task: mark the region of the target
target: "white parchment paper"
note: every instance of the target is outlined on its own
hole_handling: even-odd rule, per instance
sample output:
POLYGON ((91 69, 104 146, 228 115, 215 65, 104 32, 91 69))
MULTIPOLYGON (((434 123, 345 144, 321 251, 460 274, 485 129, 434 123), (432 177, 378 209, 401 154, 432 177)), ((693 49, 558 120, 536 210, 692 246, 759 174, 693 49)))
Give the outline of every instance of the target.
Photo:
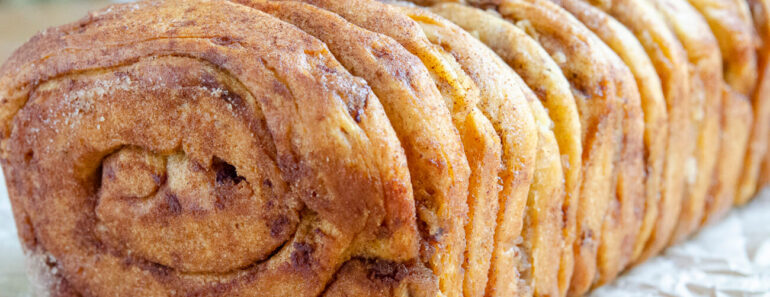
POLYGON ((29 284, 26 277, 24 259, 16 232, 15 225, 11 211, 10 203, 5 185, 5 180, 0 170, 0 297, 29 297, 29 284))
POLYGON ((735 209, 723 220, 702 230, 687 242, 668 248, 661 256, 651 259, 626 273, 612 284, 600 288, 591 295, 596 296, 712 296, 716 297, 729 296, 755 296, 770 297, 770 190, 766 189, 758 194, 754 201, 741 208, 735 209))
MULTIPOLYGON (((613 283, 595 290, 590 297, 632 296, 695 296, 724 297, 731 296, 770 297, 770 189, 759 194, 757 198, 747 206, 732 211, 723 221, 705 228, 689 241, 667 249, 662 256, 654 258, 627 272, 613 283)), ((24 259, 16 233, 2 173, 0 173, 0 297, 30 297, 29 286, 25 272, 24 259)))

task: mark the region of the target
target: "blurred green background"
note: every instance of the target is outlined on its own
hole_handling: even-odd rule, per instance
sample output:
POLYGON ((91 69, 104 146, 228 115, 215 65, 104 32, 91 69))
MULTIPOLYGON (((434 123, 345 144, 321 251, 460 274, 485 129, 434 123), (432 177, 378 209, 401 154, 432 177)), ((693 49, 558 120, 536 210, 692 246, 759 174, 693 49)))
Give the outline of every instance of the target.
POLYGON ((0 64, 4 62, 11 54, 17 48, 25 42, 37 32, 46 28, 71 22, 86 16, 88 11, 100 8, 109 5, 112 1, 102 0, 0 0, 0 64))

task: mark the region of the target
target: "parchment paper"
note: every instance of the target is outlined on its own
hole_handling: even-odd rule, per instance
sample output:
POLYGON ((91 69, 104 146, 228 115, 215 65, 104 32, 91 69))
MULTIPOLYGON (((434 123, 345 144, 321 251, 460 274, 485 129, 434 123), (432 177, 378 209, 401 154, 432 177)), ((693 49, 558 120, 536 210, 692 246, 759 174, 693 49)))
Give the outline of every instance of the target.
POLYGON ((726 218, 716 224, 706 227, 686 242, 669 248, 660 256, 654 258, 627 272, 613 283, 596 290, 591 296, 716 296, 757 296, 770 297, 770 190, 766 189, 758 194, 754 201, 743 207, 732 210, 726 218))
MULTIPOLYGON (((770 297, 770 190, 761 192, 749 205, 739 209, 735 209, 721 222, 707 227, 689 241, 667 249, 662 256, 651 259, 627 272, 614 282, 594 291, 590 297, 633 296, 710 296, 714 297, 733 296, 770 297)), ((2 173, 0 173, 0 297, 30 297, 29 286, 24 269, 24 259, 17 237, 2 173)))

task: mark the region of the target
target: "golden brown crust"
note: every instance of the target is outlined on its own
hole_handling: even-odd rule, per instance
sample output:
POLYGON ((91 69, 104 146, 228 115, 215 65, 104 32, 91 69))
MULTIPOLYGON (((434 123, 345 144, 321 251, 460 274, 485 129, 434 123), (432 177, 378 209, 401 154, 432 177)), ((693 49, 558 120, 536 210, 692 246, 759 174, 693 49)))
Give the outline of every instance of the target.
MULTIPOLYGON (((409 91, 402 93, 391 93, 392 102, 384 105, 389 113, 394 127, 402 127, 407 130, 397 131, 404 146, 409 162, 412 179, 423 241, 421 256, 439 278, 441 290, 448 295, 458 294, 463 280, 463 254, 465 250, 465 239, 464 228, 467 218, 467 184, 470 171, 457 135, 451 124, 449 117, 441 117, 442 113, 449 115, 447 108, 441 105, 439 95, 431 81, 431 94, 409 91), (425 109, 409 111, 408 105, 420 105, 427 104, 425 109)), ((394 55, 389 47, 398 46, 393 40, 390 45, 380 40, 368 44, 379 48, 368 53, 366 49, 347 66, 357 74, 374 83, 375 92, 393 92, 394 88, 387 85, 394 83, 409 87, 416 81, 403 80, 401 76, 422 74, 422 80, 430 78, 417 59, 410 55, 414 59, 404 63, 398 62, 398 54, 394 55), (403 72, 403 67, 415 65, 421 68, 403 72), (380 63, 391 59, 395 61, 389 65, 380 63)), ((345 56, 351 50, 356 51, 357 47, 352 45, 366 40, 361 30, 340 35, 338 30, 326 30, 329 28, 317 28, 315 34, 323 34, 328 45, 345 53, 340 53, 345 56)), ((318 21, 313 17, 305 17, 304 22, 318 21)), ((286 13, 292 13, 292 9, 288 9, 286 13)), ((380 36, 368 34, 372 38, 380 36)))
POLYGON ((414 12, 411 16, 424 20, 423 27, 429 37, 442 41, 443 48, 451 48, 450 52, 455 55, 470 74, 483 74, 499 76, 500 86, 507 86, 519 88, 529 104, 537 127, 538 138, 534 174, 529 191, 521 234, 522 240, 519 250, 523 253, 522 258, 528 267, 523 267, 522 263, 517 264, 523 272, 520 277, 524 283, 530 283, 531 288, 523 288, 520 292, 524 295, 531 293, 539 296, 559 294, 557 281, 559 262, 558 256, 560 251, 552 246, 560 246, 562 241, 559 232, 562 222, 561 205, 563 198, 564 186, 558 147, 551 127, 552 123, 540 102, 526 84, 491 51, 467 34, 463 34, 462 29, 435 15, 414 9, 407 9, 414 12), (499 71, 481 70, 480 65, 492 66, 499 71))
POLYGON ((553 130, 553 124, 541 102, 535 94, 518 75, 511 71, 512 80, 519 86, 530 105, 538 131, 538 143, 535 172, 528 197, 522 233, 525 249, 529 254, 529 263, 532 267, 533 295, 538 296, 555 296, 559 294, 558 280, 561 250, 552 248, 562 246, 563 242, 560 231, 563 224, 562 206, 564 198, 564 184, 563 173, 558 145, 553 130))
POLYGON ((245 1, 243 3, 262 10, 294 25, 320 39, 352 74, 364 78, 381 101, 407 156, 424 246, 421 256, 436 274, 450 279, 463 278, 462 264, 465 247, 465 227, 467 215, 468 177, 470 173, 459 136, 453 127, 449 113, 427 70, 416 57, 412 55, 392 39, 354 26, 335 14, 304 3, 245 1))
MULTIPOLYGON (((755 28, 760 37, 761 45, 758 53, 759 73, 758 84, 755 95, 764 94, 770 91, 770 70, 768 70, 768 60, 770 60, 770 3, 767 1, 749 1, 749 5, 751 9, 755 28)), ((756 191, 770 184, 770 149, 764 147, 767 151, 763 157, 760 166, 756 191)), ((770 131, 766 131, 765 137, 770 140, 770 131)), ((744 187, 741 191, 745 191, 744 187)), ((752 136, 755 137, 762 137, 760 136, 752 136)))
MULTIPOLYGON (((616 192, 617 202, 612 204, 603 226, 601 243, 599 247, 598 278, 594 285, 601 285, 615 278, 630 262, 643 221, 645 204, 657 206, 655 199, 645 196, 645 183, 645 176, 651 176, 643 172, 645 163, 643 143, 645 124, 643 118, 641 94, 650 95, 649 88, 656 90, 653 97, 644 97, 644 102, 654 106, 658 110, 652 110, 651 115, 656 121, 647 126, 651 128, 664 128, 660 115, 664 108, 660 84, 651 62, 641 46, 632 33, 621 24, 601 10, 579 0, 555 1, 579 19, 611 48, 623 62, 617 61, 613 64, 617 68, 618 88, 622 90, 621 97, 625 99, 623 130, 623 139, 616 192), (640 92, 637 85, 645 86, 645 93, 640 92)), ((662 161, 648 160, 653 164, 662 161)))
POLYGON ((758 191, 763 188, 770 184, 770 153, 766 153, 763 159, 761 166, 759 175, 757 191, 758 191))
POLYGON ((763 159, 761 166, 759 175, 757 191, 758 191, 763 188, 770 184, 770 153, 766 153, 763 159))
MULTIPOLYGON (((727 0, 689 0, 707 21, 719 44, 723 63, 723 75, 727 90, 722 92, 731 98, 724 99, 723 106, 729 102, 743 102, 735 97, 745 97, 744 100, 750 97, 756 85, 757 73, 757 60, 756 49, 758 41, 751 17, 750 9, 745 1, 727 0)), ((737 161, 740 165, 726 162, 728 158, 720 158, 717 162, 716 180, 713 181, 707 201, 707 217, 703 220, 710 221, 724 213, 729 206, 725 200, 738 201, 739 180, 743 171, 744 162, 752 162, 753 155, 747 155, 746 146, 741 137, 745 134, 751 133, 753 116, 742 121, 722 119, 722 125, 732 125, 728 127, 723 127, 721 143, 725 148, 720 151, 720 155, 730 152, 729 160, 739 155, 741 161, 737 161), (734 133, 735 141, 727 144, 725 138, 732 138, 734 133), (738 127, 742 127, 748 131, 738 131, 738 127), (729 128, 732 134, 726 134, 729 128)), ((737 113, 736 109, 729 112, 725 106, 723 112, 737 113)))
POLYGON ((435 297, 438 290, 437 285, 433 278, 432 271, 426 268, 411 269, 407 266, 402 264, 358 259, 354 259, 345 263, 339 270, 335 276, 336 280, 327 287, 321 296, 330 297, 364 296, 379 297, 435 297))
MULTIPOLYGON (((466 257, 463 267, 465 274, 463 290, 465 296, 482 296, 487 280, 494 244, 494 235, 499 207, 498 194, 502 188, 498 183, 498 177, 502 169, 502 143, 492 124, 478 107, 473 107, 464 119, 456 119, 455 124, 462 138, 471 171, 468 200, 469 220, 465 227, 466 233, 466 257)), ((430 70, 439 89, 447 102, 451 101, 456 102, 453 106, 475 106, 480 98, 479 90, 453 57, 437 46, 433 45, 429 47, 435 50, 439 63, 433 64, 430 70)), ((434 53, 420 52, 424 57, 434 53)), ((464 112, 459 110, 453 115, 458 116, 464 112)))
POLYGON ((692 130, 688 108, 690 104, 687 56, 682 46, 667 26, 662 16, 647 2, 640 0, 609 0, 605 1, 590 1, 596 6, 607 12, 634 33, 644 48, 652 62, 660 79, 668 111, 668 138, 666 159, 664 163, 663 184, 659 209, 659 217, 642 253, 634 260, 638 262, 658 253, 666 246, 679 216, 684 187, 685 171, 685 162, 690 155, 694 146, 694 131, 692 130), (679 149, 667 149, 674 147, 679 149))
MULTIPOLYGON (((478 100, 477 90, 462 73, 458 73, 450 61, 428 43, 415 23, 384 5, 369 1, 357 1, 353 4, 343 1, 306 1, 320 7, 336 12, 349 21, 370 30, 392 37, 420 59, 428 68, 446 103, 452 114, 453 120, 462 137, 469 141, 468 137, 484 137, 485 142, 473 144, 478 146, 469 160, 476 171, 471 177, 470 192, 476 196, 468 198, 473 212, 469 214, 470 225, 466 225, 468 243, 466 254, 470 259, 463 264, 463 269, 470 273, 465 279, 467 290, 471 290, 473 286, 482 286, 486 281, 484 272, 488 266, 491 247, 489 243, 494 229, 494 216, 490 216, 497 208, 497 194, 493 179, 499 169, 499 161, 484 161, 500 154, 497 136, 489 133, 489 122, 483 117, 474 113, 475 105, 478 100)), ((449 296, 460 294, 463 281, 461 269, 449 270, 434 266, 434 272, 440 276, 442 291, 449 296)))
POLYGON ((0 155, 18 229, 37 291, 50 296, 507 296, 577 296, 616 277, 628 264, 656 254, 667 245, 689 235, 698 225, 722 217, 733 203, 743 204, 754 192, 770 132, 770 46, 770 0, 689 0, 616 0, 458 0, 478 8, 442 0, 414 0, 428 8, 390 0, 151 0, 112 6, 78 22, 39 33, 0 68, 0 155))
POLYGON ((409 16, 420 24, 428 38, 453 56, 479 88, 482 97, 478 107, 490 120, 501 139, 504 169, 500 177, 503 187, 499 195, 500 201, 500 209, 495 233, 494 248, 487 286, 487 294, 494 294, 489 290, 502 290, 506 287, 522 294, 531 289, 531 275, 523 246, 516 242, 522 231, 525 207, 534 169, 538 137, 530 107, 520 89, 513 85, 511 69, 485 47, 458 27, 439 17, 421 9, 403 7, 409 16), (520 252, 511 253, 512 249, 520 252))
POLYGON ((721 57, 718 45, 706 22, 690 4, 682 0, 655 0, 650 2, 663 17, 669 27, 681 43, 687 54, 690 65, 690 96, 691 100, 690 117, 697 134, 695 151, 688 163, 687 171, 697 175, 686 177, 685 190, 679 221, 671 239, 672 242, 679 242, 694 232, 699 225, 704 215, 704 207, 708 189, 713 181, 715 168, 719 147, 719 116, 722 104, 720 85, 722 84, 721 57))
POLYGON ((521 79, 517 79, 529 102, 538 127, 538 148, 534 176, 528 197, 522 233, 522 237, 529 253, 529 262, 532 266, 533 296, 557 296, 559 292, 559 284, 558 280, 559 272, 561 249, 555 248, 563 245, 561 230, 563 223, 562 205, 564 200, 564 178, 558 144, 552 128, 553 124, 543 106, 536 96, 521 79))
POLYGON ((429 69, 448 106, 453 106, 453 118, 456 126, 461 135, 471 171, 468 200, 469 220, 465 227, 466 233, 466 257, 463 267, 465 274, 463 285, 464 296, 482 296, 488 279, 488 275, 494 244, 494 235, 499 207, 498 194, 502 188, 498 183, 498 178, 502 169, 502 146, 500 138, 489 120, 476 105, 480 99, 480 90, 457 62, 455 58, 438 46, 429 42, 425 37, 406 42, 426 45, 420 48, 414 47, 415 54, 421 57, 426 65, 430 65, 429 69), (468 113, 468 107, 472 107, 468 113))
POLYGON ((502 146, 492 124, 479 109, 474 109, 469 115, 463 126, 458 128, 461 133, 468 160, 472 170, 470 180, 468 201, 470 222, 466 225, 466 233, 467 243, 466 258, 463 268, 465 269, 464 296, 482 296, 488 279, 488 271, 491 264, 491 258, 494 246, 494 234, 499 208, 498 194, 501 188, 498 182, 498 176, 502 166, 502 146))
POLYGON ((721 115, 720 157, 717 161, 717 168, 715 180, 709 191, 706 203, 706 214, 703 220, 704 224, 711 223, 723 217, 734 203, 735 189, 740 172, 742 167, 748 141, 750 128, 754 119, 751 104, 747 97, 733 90, 723 82, 723 107, 721 115))
MULTIPOLYGON (((767 151, 764 156, 762 162, 759 166, 760 166, 757 183, 757 187, 755 191, 757 191, 765 187, 770 184, 770 149, 765 148, 767 151)), ((770 68, 765 64, 763 68, 762 74, 759 76, 762 77, 761 82, 758 87, 757 94, 764 94, 761 96, 770 96, 770 82, 765 82, 770 80, 770 68)), ((765 137, 770 141, 770 131, 766 131, 769 133, 765 133, 765 137)), ((761 137, 760 135, 755 137, 761 137)))
POLYGON ((757 53, 757 65, 758 71, 757 84, 751 97, 755 120, 752 126, 747 150, 744 162, 744 168, 740 177, 736 195, 736 204, 740 205, 749 201, 757 191, 760 168, 762 164, 762 160, 768 152, 768 140, 770 136, 770 70, 768 70, 768 63, 770 59, 770 1, 764 0, 749 0, 748 4, 752 14, 754 27, 759 36, 760 44, 757 53))
POLYGON ((720 50, 722 54, 724 79, 733 90, 746 96, 750 96, 757 82, 757 65, 756 50, 758 42, 756 33, 752 24, 751 13, 746 2, 742 0, 688 0, 698 10, 708 23, 719 44, 720 50))
MULTIPOLYGON (((463 285, 464 296, 482 296, 488 279, 488 271, 491 264, 491 258, 494 246, 494 235, 499 207, 498 194, 502 187, 498 183, 498 177, 502 169, 502 143, 492 124, 478 107, 474 107, 466 117, 455 121, 455 125, 460 133, 471 170, 468 199, 469 221, 466 225, 466 257, 463 267, 465 274, 463 285)), ((436 60, 444 63, 433 64, 430 69, 435 81, 446 101, 458 102, 453 106, 475 106, 480 98, 480 92, 475 84, 451 55, 436 45, 429 46, 440 56, 436 60)), ((427 52, 419 52, 424 56, 432 55, 427 52)), ((458 109, 457 115, 464 113, 458 109)))
POLYGON ((51 270, 61 274, 72 291, 99 296, 222 294, 237 296, 258 292, 275 296, 318 295, 347 258, 357 251, 367 250, 387 261, 417 260, 417 234, 405 156, 378 100, 364 83, 348 74, 317 39, 258 11, 226 2, 170 1, 113 6, 80 22, 44 32, 22 48, 0 69, 0 95, 2 99, 3 165, 26 249, 52 255, 51 270), (384 238, 401 233, 399 237, 389 239, 388 249, 365 248, 368 238, 384 238), (198 245, 189 247, 174 238, 200 238, 198 245), (231 248, 235 250, 223 257, 208 257, 231 248), (221 228, 213 233, 208 228, 219 222, 221 228), (125 25, 142 30, 125 31, 125 25))
POLYGON ((618 133, 621 128, 621 91, 616 88, 616 74, 611 61, 606 58, 609 51, 603 43, 577 20, 567 12, 550 2, 522 0, 506 2, 500 5, 499 10, 503 17, 512 21, 521 27, 537 40, 555 60, 570 81, 575 99, 581 116, 581 124, 584 147, 583 156, 583 179, 577 216, 578 237, 574 243, 575 249, 575 268, 570 289, 571 294, 579 295, 586 291, 593 281, 596 268, 596 258, 602 223, 610 200, 612 185, 615 179, 614 163, 620 142, 618 133))
MULTIPOLYGON (((456 117, 455 125, 460 133, 471 170, 468 200, 469 220, 465 227, 466 233, 466 257, 463 267, 465 274, 463 285, 464 296, 482 296, 488 279, 488 275, 494 244, 494 235, 499 207, 498 193, 503 189, 498 183, 498 177, 502 169, 502 146, 500 138, 489 120, 478 107, 474 107, 463 120, 456 117)), ((421 56, 434 56, 425 60, 440 62, 432 65, 430 70, 439 89, 447 102, 456 102, 453 106, 474 106, 480 98, 480 92, 475 84, 458 63, 455 58, 434 43, 428 47, 434 52, 418 51, 421 56)), ((457 109, 456 116, 464 113, 463 109, 457 109)))
POLYGON ((574 242, 576 213, 579 196, 579 185, 582 168, 582 148, 580 134, 580 121, 574 99, 571 93, 569 84, 557 65, 540 45, 519 28, 487 11, 452 3, 433 5, 431 10, 460 26, 491 48, 519 74, 529 87, 533 89, 548 112, 554 124, 553 130, 562 156, 562 166, 564 174, 565 196, 562 205, 562 211, 565 217, 562 229, 562 251, 560 257, 558 284, 560 292, 566 292, 573 269, 573 251, 571 242, 574 242))

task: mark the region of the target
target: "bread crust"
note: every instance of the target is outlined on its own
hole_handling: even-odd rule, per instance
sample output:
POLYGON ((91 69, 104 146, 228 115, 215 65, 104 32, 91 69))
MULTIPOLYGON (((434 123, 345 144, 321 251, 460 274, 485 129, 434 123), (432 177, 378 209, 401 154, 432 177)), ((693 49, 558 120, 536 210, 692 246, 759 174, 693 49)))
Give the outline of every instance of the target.
POLYGON ((110 6, 74 23, 40 32, 0 67, 0 158, 34 289, 43 296, 579 296, 613 279, 626 268, 691 235, 699 226, 721 218, 733 205, 747 202, 770 168, 767 144, 770 130, 770 0, 462 0, 416 0, 409 3, 398 0, 149 0, 110 6))
POLYGON ((741 171, 748 141, 750 128, 754 119, 751 104, 747 97, 733 90, 727 84, 723 82, 723 110, 720 118, 721 122, 720 157, 717 162, 716 178, 711 186, 706 202, 706 215, 703 220, 703 224, 713 223, 724 216, 733 204, 737 179, 741 171))
MULTIPOLYGON (((427 11, 412 7, 403 7, 409 16, 421 25, 428 38, 453 56, 479 88, 482 96, 479 107, 491 121, 502 141, 504 170, 501 176, 503 188, 500 194, 500 210, 497 217, 497 227, 495 233, 495 243, 486 291, 486 295, 505 294, 507 288, 520 294, 532 294, 531 252, 537 249, 535 239, 523 235, 525 216, 525 207, 528 202, 527 195, 537 182, 532 177, 537 160, 538 134, 536 123, 522 86, 516 83, 515 74, 487 48, 454 24, 427 11), (523 237, 521 243, 517 243, 519 236, 523 237), (517 250, 517 253, 506 253, 511 250, 517 250)), ((533 223, 532 231, 536 234, 544 232, 543 228, 549 228, 549 214, 554 202, 548 199, 558 199, 558 192, 553 196, 544 196, 542 201, 537 202, 552 206, 545 207, 542 226, 533 223)), ((554 190, 550 188, 542 190, 549 192, 554 190)), ((547 236, 542 239, 550 240, 547 236)))
POLYGON ((660 78, 668 113, 668 131, 667 154, 664 164, 663 183, 657 221, 643 251, 633 260, 638 262, 658 253, 665 247, 677 222, 681 207, 681 203, 684 191, 685 163, 691 154, 694 147, 694 137, 688 109, 690 104, 687 56, 682 46, 666 25, 662 17, 649 3, 639 0, 610 0, 606 1, 590 1, 594 5, 605 11, 633 32, 646 51, 660 78), (672 147, 679 148, 672 151, 672 147))
MULTIPOLYGON (((220 1, 167 1, 116 5, 95 13, 77 23, 45 31, 23 47, 0 69, 0 89, 3 139, 2 160, 24 247, 32 253, 48 255, 47 272, 62 279, 47 288, 52 295, 141 296, 212 294, 243 296, 257 292, 274 296, 315 296, 322 292, 340 266, 357 251, 364 238, 402 233, 397 250, 386 253, 371 247, 384 261, 417 270, 418 238, 406 158, 378 100, 365 83, 347 73, 320 41, 279 20, 247 7, 220 1), (200 241, 174 241, 180 236, 200 241), (125 31, 125 25, 139 30, 125 31)), ((412 286, 436 281, 431 277, 412 286)))
POLYGON ((606 58, 608 52, 605 45, 576 19, 551 2, 522 0, 503 2, 498 9, 503 17, 517 24, 537 40, 554 59, 570 82, 581 117, 581 127, 584 146, 583 157, 583 179, 577 216, 577 229, 578 237, 574 243, 575 251, 575 266, 569 291, 574 295, 580 295, 592 284, 596 270, 597 252, 601 235, 601 227, 612 196, 617 172, 614 164, 620 153, 618 149, 622 140, 618 137, 621 130, 623 104, 621 97, 622 91, 617 89, 616 83, 618 79, 612 61, 606 58))
POLYGON ((251 1, 250 5, 295 25, 321 40, 351 73, 366 80, 380 99, 405 151, 409 166, 424 246, 421 257, 441 280, 463 281, 462 265, 465 248, 465 229, 468 209, 467 205, 469 169, 458 133, 453 127, 449 113, 427 70, 418 59, 390 38, 357 27, 332 13, 304 3, 251 1))
POLYGON ((757 51, 757 67, 758 71, 757 84, 753 91, 751 99, 754 112, 754 122, 751 128, 751 133, 744 162, 744 167, 739 180, 735 204, 742 205, 749 201, 761 186, 758 181, 763 159, 768 153, 768 140, 770 136, 770 70, 768 70, 768 60, 770 60, 770 1, 762 0, 748 0, 748 5, 751 11, 755 30, 759 36, 759 45, 757 51))
POLYGON ((720 86, 723 80, 721 71, 722 67, 721 56, 717 42, 704 18, 687 1, 675 0, 655 0, 650 2, 663 17, 669 27, 681 43, 687 54, 690 65, 690 94, 692 106, 690 115, 697 134, 695 151, 692 158, 695 166, 689 165, 688 172, 694 172, 698 175, 688 177, 685 184, 685 194, 679 221, 671 239, 672 243, 680 242, 695 231, 704 216, 706 195, 714 177, 719 149, 720 122, 719 115, 722 105, 720 86))
POLYGON ((575 102, 566 79, 559 68, 544 49, 533 39, 520 29, 490 12, 454 3, 444 3, 430 7, 431 11, 448 19, 469 32, 492 49, 511 67, 515 70, 540 99, 554 124, 553 130, 559 146, 559 151, 562 157, 562 167, 564 174, 565 194, 562 208, 564 223, 562 230, 562 251, 560 257, 558 280, 559 293, 566 292, 572 274, 574 257, 572 244, 565 244, 574 242, 577 205, 579 200, 579 187, 582 169, 582 148, 580 134, 580 121, 575 102))
POLYGON ((651 225, 643 226, 646 206, 657 208, 659 184, 647 186, 639 180, 659 183, 660 171, 663 156, 666 132, 661 136, 660 130, 665 129, 665 107, 659 80, 649 59, 641 46, 632 33, 616 20, 601 10, 585 2, 574 0, 555 1, 569 11, 609 46, 623 62, 615 62, 619 75, 618 85, 624 92, 621 97, 626 98, 624 110, 622 155, 616 189, 617 201, 613 206, 605 219, 602 232, 602 242, 599 247, 598 276, 594 286, 601 285, 613 279, 626 267, 633 257, 634 248, 642 244, 637 243, 637 238, 646 236, 640 233, 651 229, 651 225), (660 154, 650 156, 650 147, 643 144, 645 137, 660 149, 660 154), (651 188, 655 189, 654 196, 646 196, 645 191, 651 188), (651 122, 645 123, 643 112, 651 122), (646 171, 644 166, 648 169, 658 169, 658 171, 646 171), (657 139, 649 139, 654 134, 657 139), (642 111, 643 102, 646 108, 642 111), (651 156, 661 159, 650 159, 651 156), (645 134, 645 127, 649 130, 645 134))
MULTIPOLYGON (((451 53, 479 85, 481 80, 493 83, 482 88, 483 94, 492 94, 496 88, 505 92, 509 88, 518 88, 528 103, 537 126, 537 150, 534 163, 534 175, 530 186, 521 228, 522 244, 518 246, 522 254, 518 264, 520 273, 519 277, 525 285, 519 288, 518 293, 523 296, 530 294, 546 295, 558 293, 557 279, 559 250, 551 248, 562 244, 558 231, 562 221, 560 209, 563 198, 563 174, 561 168, 558 146, 547 114, 535 95, 509 67, 490 50, 459 27, 436 15, 417 8, 404 8, 412 18, 419 20, 429 38, 438 42, 451 53), (522 267, 529 264, 530 268, 522 267)), ((493 261, 490 279, 500 281, 505 279, 495 274, 496 268, 505 267, 493 261)), ((497 294, 503 294, 499 287, 489 288, 500 283, 488 282, 487 292, 493 291, 497 294)))
POLYGON ((754 29, 750 11, 746 1, 732 0, 689 0, 693 7, 697 9, 708 23, 719 44, 723 62, 723 73, 724 79, 730 87, 738 93, 746 96, 750 96, 757 82, 757 56, 756 51, 758 43, 758 38, 754 29))
POLYGON ((465 141, 475 143, 466 143, 466 152, 475 154, 468 158, 472 168, 470 187, 471 195, 468 199, 470 209, 468 225, 466 225, 468 247, 465 251, 467 258, 462 267, 467 273, 464 279, 456 279, 442 283, 442 292, 448 295, 460 294, 464 290, 470 292, 486 283, 486 272, 491 254, 491 245, 496 219, 498 186, 495 181, 501 166, 499 137, 490 130, 492 123, 475 107, 479 99, 478 90, 457 65, 453 58, 429 43, 414 21, 383 4, 371 1, 358 1, 354 4, 342 1, 306 1, 315 5, 337 13, 349 21, 362 27, 391 37, 420 59, 428 69, 452 114, 455 125, 465 141))
POLYGON ((725 85, 723 106, 722 125, 731 125, 722 128, 720 156, 730 155, 730 158, 718 158, 716 177, 711 186, 706 204, 706 223, 722 216, 732 203, 726 201, 738 201, 738 191, 741 181, 744 163, 748 161, 747 144, 742 137, 751 133, 755 113, 752 111, 750 97, 756 85, 757 79, 757 56, 756 49, 758 42, 757 36, 753 25, 749 8, 745 1, 722 0, 691 0, 690 2, 701 14, 707 22, 718 42, 722 56, 723 74, 725 85), (729 114, 736 114, 745 112, 743 104, 749 104, 749 111, 753 116, 740 119, 724 119, 729 114), (739 105, 728 108, 724 105, 729 103, 739 105), (738 131, 739 127, 747 131, 738 131), (732 159, 738 157, 737 161, 732 159))
MULTIPOLYGON (((766 82, 770 79, 770 75, 767 65, 770 58, 770 14, 770 4, 765 1, 749 1, 749 6, 751 10, 754 21, 754 25, 762 43, 758 52, 759 68, 759 83, 757 87, 756 96, 770 96, 768 95, 760 95, 770 91, 770 82, 766 82)), ((770 183, 770 150, 768 150, 762 158, 759 171, 757 183, 755 191, 760 190, 770 183)), ((770 131, 764 134, 767 139, 770 139, 770 131)), ((744 187, 749 185, 747 182, 744 187)))

